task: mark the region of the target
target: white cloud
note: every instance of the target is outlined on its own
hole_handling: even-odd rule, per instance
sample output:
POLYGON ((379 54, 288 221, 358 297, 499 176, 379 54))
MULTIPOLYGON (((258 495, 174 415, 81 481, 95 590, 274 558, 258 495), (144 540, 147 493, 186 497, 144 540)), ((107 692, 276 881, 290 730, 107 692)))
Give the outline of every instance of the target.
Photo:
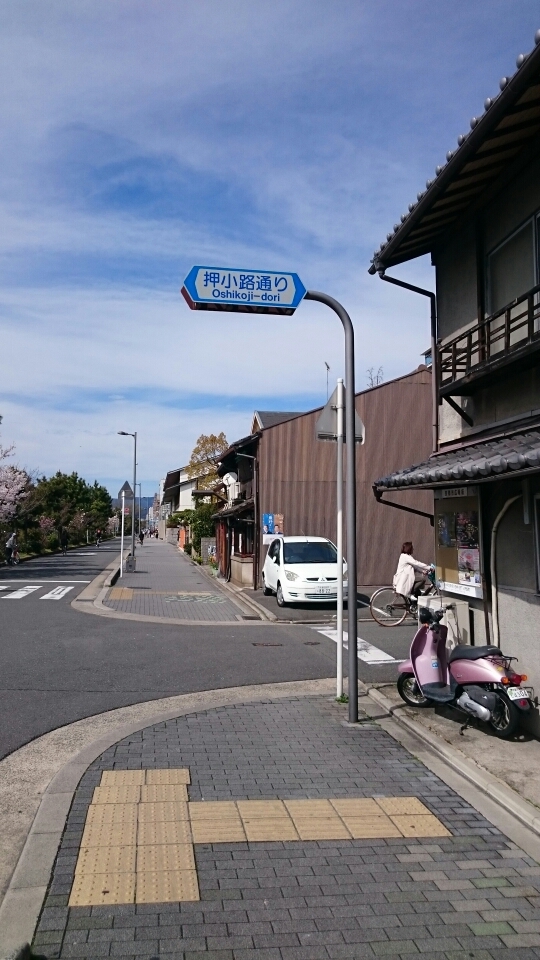
MULTIPOLYGON (((56 0, 7 0, 0 37, 1 143, 0 324, 4 437, 16 439, 21 460, 44 471, 77 469, 88 476, 118 476, 119 428, 139 430, 143 472, 154 478, 187 458, 198 433, 225 429, 231 439, 249 430, 248 406, 261 398, 279 408, 287 397, 325 398, 325 359, 336 377, 343 372, 343 339, 339 321, 318 305, 304 303, 292 319, 190 313, 179 294, 180 281, 194 262, 297 270, 306 284, 333 293, 349 308, 357 333, 357 387, 364 387, 366 367, 382 365, 387 378, 416 367, 429 336, 428 303, 366 275, 369 256, 474 113, 521 50, 530 49, 537 18, 537 0, 482 0, 444 5, 426 1, 315 0, 153 0, 56 0)), ((432 268, 424 261, 399 268, 399 274, 432 288, 432 268)))

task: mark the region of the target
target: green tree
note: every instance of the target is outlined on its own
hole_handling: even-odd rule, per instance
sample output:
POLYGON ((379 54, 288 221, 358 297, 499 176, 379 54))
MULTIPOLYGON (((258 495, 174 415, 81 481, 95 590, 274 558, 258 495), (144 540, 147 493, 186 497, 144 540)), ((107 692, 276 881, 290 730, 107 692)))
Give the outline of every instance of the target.
MULTIPOLYGON (((70 537, 77 543, 85 539, 87 528, 93 533, 98 529, 105 530, 112 511, 112 503, 108 490, 96 482, 89 484, 75 472, 67 474, 58 471, 52 478, 41 477, 31 486, 28 497, 21 505, 18 516, 18 523, 31 541, 38 541, 47 523, 59 531, 63 528, 69 529, 70 537)), ((30 549, 37 549, 37 542, 29 543, 30 549)))
POLYGON ((196 552, 200 554, 201 540, 202 537, 210 537, 214 536, 215 530, 213 516, 218 508, 214 502, 199 503, 195 509, 191 510, 183 510, 171 515, 167 520, 167 527, 186 526, 190 527, 191 542, 196 552))
POLYGON ((218 481, 217 467, 220 457, 229 445, 225 435, 223 431, 218 435, 201 435, 198 439, 191 456, 187 469, 189 479, 199 478, 199 489, 209 489, 218 481))

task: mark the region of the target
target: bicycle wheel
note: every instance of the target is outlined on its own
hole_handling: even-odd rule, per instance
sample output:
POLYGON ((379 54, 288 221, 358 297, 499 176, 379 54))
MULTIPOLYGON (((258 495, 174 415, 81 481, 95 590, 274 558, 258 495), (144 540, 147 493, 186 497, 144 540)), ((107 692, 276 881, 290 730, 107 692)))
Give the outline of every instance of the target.
POLYGON ((373 594, 370 601, 370 611, 373 618, 376 622, 385 627, 396 626, 402 623, 405 619, 409 611, 409 606, 405 597, 399 594, 391 587, 383 587, 373 594))

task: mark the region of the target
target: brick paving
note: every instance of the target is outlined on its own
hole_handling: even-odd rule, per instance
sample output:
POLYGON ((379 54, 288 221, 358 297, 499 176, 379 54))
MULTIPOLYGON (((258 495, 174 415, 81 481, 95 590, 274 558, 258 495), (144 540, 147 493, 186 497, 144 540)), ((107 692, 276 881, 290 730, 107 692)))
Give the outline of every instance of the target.
POLYGON ((225 595, 223 591, 216 585, 173 545, 159 540, 149 539, 136 552, 137 570, 133 573, 125 573, 108 592, 103 604, 119 612, 159 617, 169 620, 187 620, 195 622, 238 622, 246 615, 253 619, 253 613, 248 610, 244 611, 225 595))
POLYGON ((225 707, 201 712, 146 728, 106 750, 84 775, 75 796, 35 938, 34 951, 48 958, 122 957, 145 960, 163 956, 180 960, 319 960, 433 957, 448 960, 535 960, 540 957, 540 867, 373 722, 367 721, 354 728, 343 725, 346 708, 326 699, 313 697, 225 707), (168 769, 190 768, 189 800, 270 799, 417 796, 450 831, 450 838, 416 839, 251 842, 194 844, 201 900, 194 902, 87 907, 67 907, 88 806, 104 770, 168 769))

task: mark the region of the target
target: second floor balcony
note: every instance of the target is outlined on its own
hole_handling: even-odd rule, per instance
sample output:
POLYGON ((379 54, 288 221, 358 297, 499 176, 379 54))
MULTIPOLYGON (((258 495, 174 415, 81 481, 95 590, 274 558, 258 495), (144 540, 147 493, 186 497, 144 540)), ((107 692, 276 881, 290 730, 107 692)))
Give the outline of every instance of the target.
POLYGON ((540 285, 537 285, 508 305, 438 347, 437 355, 439 392, 441 396, 470 395, 496 381, 503 373, 513 373, 537 364, 540 347, 540 285))

